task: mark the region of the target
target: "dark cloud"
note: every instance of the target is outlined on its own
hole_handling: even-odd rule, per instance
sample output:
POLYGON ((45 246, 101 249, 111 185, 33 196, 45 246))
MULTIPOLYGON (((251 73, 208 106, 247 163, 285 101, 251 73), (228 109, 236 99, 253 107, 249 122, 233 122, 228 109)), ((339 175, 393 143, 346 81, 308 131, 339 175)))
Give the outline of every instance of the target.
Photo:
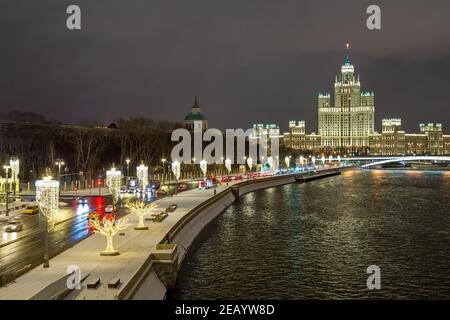
POLYGON ((4 111, 12 110, 35 111, 65 122, 77 122, 84 119, 110 120, 116 117, 141 115, 158 119, 181 120, 189 110, 194 95, 198 95, 204 112, 214 127, 248 127, 255 122, 275 122, 286 128, 288 120, 307 120, 308 132, 317 130, 316 96, 318 92, 332 91, 334 79, 343 61, 345 42, 352 43, 352 60, 361 78, 363 89, 373 90, 376 95, 377 128, 382 117, 401 116, 407 130, 416 131, 420 121, 440 121, 450 133, 448 88, 450 83, 450 21, 448 17, 450 2, 417 0, 377 1, 382 10, 382 31, 370 31, 365 28, 366 9, 373 1, 355 0, 326 1, 276 0, 110 0, 82 1, 42 0, 38 1, 18 0, 12 1, 0 0, 2 4, 0 15, 0 107, 4 111), (65 28, 66 8, 70 4, 79 4, 82 9, 82 31, 72 32, 65 28))

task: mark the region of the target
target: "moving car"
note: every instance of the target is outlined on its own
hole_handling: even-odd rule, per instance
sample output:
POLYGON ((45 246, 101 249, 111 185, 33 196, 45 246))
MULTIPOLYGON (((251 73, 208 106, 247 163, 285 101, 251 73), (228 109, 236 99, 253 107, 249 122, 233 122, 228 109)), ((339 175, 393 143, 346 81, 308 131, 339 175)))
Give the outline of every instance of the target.
POLYGON ((105 209, 105 213, 113 213, 117 211, 117 209, 112 205, 108 205, 105 209))
POLYGON ((4 226, 4 231, 7 232, 14 232, 21 231, 23 230, 23 226, 22 222, 21 222, 17 220, 10 220, 6 226, 4 226))
POLYGON ((28 205, 23 213, 29 215, 33 215, 39 213, 39 209, 38 205, 29 205, 29 207, 28 205))

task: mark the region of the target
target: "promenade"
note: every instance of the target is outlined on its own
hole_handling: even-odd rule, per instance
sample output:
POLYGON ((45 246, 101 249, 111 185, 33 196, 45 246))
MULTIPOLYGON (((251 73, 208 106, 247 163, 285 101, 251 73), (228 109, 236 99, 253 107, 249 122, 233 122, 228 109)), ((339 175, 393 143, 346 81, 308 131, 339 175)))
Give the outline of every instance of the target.
POLYGON ((121 254, 117 256, 100 256, 100 251, 104 250, 106 243, 105 236, 94 234, 65 251, 50 260, 50 268, 36 267, 6 286, 0 288, 0 299, 51 299, 64 297, 66 299, 100 299, 104 300, 117 299, 161 299, 165 297, 167 287, 152 273, 141 285, 147 287, 145 297, 140 294, 130 296, 130 288, 142 272, 143 268, 151 265, 151 254, 157 252, 157 244, 167 242, 168 239, 179 245, 178 260, 180 264, 187 249, 183 247, 183 242, 188 246, 205 224, 226 208, 234 199, 232 192, 237 196, 241 195, 240 191, 236 192, 236 187, 241 184, 245 193, 267 187, 295 182, 295 175, 290 174, 279 176, 258 178, 253 180, 231 182, 227 185, 219 185, 214 196, 214 189, 202 190, 194 189, 177 194, 170 198, 166 197, 155 202, 158 206, 156 212, 161 211, 172 204, 177 204, 177 209, 161 222, 146 221, 149 230, 138 231, 133 229, 139 221, 136 215, 127 215, 128 223, 127 229, 120 235, 114 236, 114 246, 121 254), (215 213, 205 221, 192 219, 193 227, 189 226, 189 230, 183 233, 177 231, 183 228, 182 222, 190 218, 191 212, 212 198, 224 198, 225 193, 229 198, 214 209, 215 213), (66 281, 68 274, 68 267, 76 265, 80 269, 82 281, 81 289, 75 289, 68 293, 66 289, 66 281), (101 280, 96 289, 88 289, 86 284, 96 279, 101 280), (107 284, 120 278, 120 284, 115 288, 110 288, 107 284), (253 189, 248 188, 253 184, 253 189))

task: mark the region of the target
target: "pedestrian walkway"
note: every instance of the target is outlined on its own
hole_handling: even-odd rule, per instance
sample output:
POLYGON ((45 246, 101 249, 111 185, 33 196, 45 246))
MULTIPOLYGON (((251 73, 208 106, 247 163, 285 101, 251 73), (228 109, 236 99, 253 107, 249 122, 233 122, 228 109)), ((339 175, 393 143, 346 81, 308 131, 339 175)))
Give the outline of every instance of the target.
MULTIPOLYGON (((149 258, 151 252, 156 249, 156 244, 160 243, 173 226, 185 215, 201 203, 214 196, 214 189, 201 190, 196 189, 179 193, 171 197, 167 197, 154 202, 159 206, 157 210, 162 210, 173 204, 177 204, 178 208, 160 223, 145 221, 150 229, 143 231, 133 230, 139 221, 135 215, 128 215, 128 227, 121 236, 117 235, 114 239, 114 248, 120 251, 120 255, 111 257, 100 256, 100 252, 105 249, 106 241, 104 236, 97 234, 92 235, 71 248, 58 255, 50 260, 50 268, 36 267, 5 287, 0 287, 0 299, 27 299, 43 297, 40 293, 51 284, 64 286, 68 267, 75 264, 80 268, 82 275, 92 278, 98 277, 104 285, 100 286, 97 290, 91 290, 84 288, 77 294, 76 299, 115 299, 118 291, 109 289, 107 283, 114 278, 120 278, 121 283, 127 283, 149 258)), ((217 193, 224 191, 228 186, 218 186, 217 193)), ((229 186, 235 184, 230 182, 229 186)))

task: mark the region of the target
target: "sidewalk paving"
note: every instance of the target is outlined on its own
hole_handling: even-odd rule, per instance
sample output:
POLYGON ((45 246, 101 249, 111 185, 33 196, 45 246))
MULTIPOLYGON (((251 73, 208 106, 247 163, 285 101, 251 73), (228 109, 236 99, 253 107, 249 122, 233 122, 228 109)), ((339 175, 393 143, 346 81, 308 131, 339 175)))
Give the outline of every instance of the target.
MULTIPOLYGON (((162 210, 174 203, 178 205, 177 209, 160 223, 145 221, 150 230, 141 231, 133 230, 139 219, 134 215, 127 215, 128 221, 128 228, 124 231, 125 235, 121 236, 117 235, 114 238, 114 248, 120 251, 120 255, 111 257, 100 256, 100 251, 105 250, 106 240, 104 236, 96 234, 89 237, 50 260, 50 268, 46 269, 40 266, 33 269, 6 286, 0 288, 0 299, 31 299, 49 285, 64 278, 67 274, 67 266, 76 265, 80 268, 82 275, 89 275, 90 279, 97 277, 101 279, 102 285, 97 290, 89 290, 84 288, 77 294, 76 299, 115 299, 118 292, 118 289, 110 289, 106 286, 110 280, 119 277, 122 283, 127 283, 145 262, 156 248, 156 244, 160 243, 168 232, 176 223, 182 217, 189 212, 196 206, 210 198, 214 195, 214 189, 202 190, 195 189, 176 194, 170 198, 164 198, 155 202, 159 207, 155 210, 162 210)), ((228 186, 218 186, 217 193, 226 190, 228 186)), ((229 186, 235 184, 230 182, 229 186)))

